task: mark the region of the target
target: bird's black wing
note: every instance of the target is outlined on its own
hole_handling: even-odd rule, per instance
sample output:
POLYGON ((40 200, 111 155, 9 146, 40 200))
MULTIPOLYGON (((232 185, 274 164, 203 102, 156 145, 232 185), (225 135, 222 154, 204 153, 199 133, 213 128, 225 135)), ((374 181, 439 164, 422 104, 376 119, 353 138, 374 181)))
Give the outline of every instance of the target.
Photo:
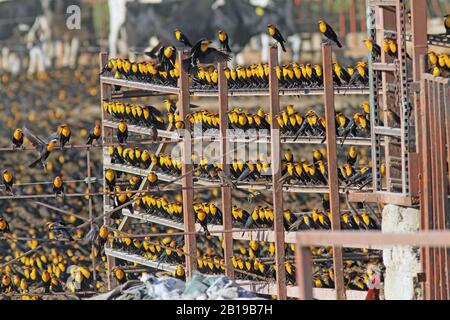
POLYGON ((205 64, 213 64, 219 62, 227 62, 231 60, 231 55, 230 55, 226 53, 210 47, 199 57, 199 62, 205 64))
POLYGON ((23 128, 23 132, 25 136, 32 144, 35 148, 37 148, 41 147, 46 144, 43 140, 31 132, 28 128, 24 127, 23 128))
POLYGON ((144 52, 145 54, 146 55, 151 58, 156 59, 158 58, 157 54, 159 49, 161 48, 162 44, 160 41, 156 46, 149 51, 148 52, 144 52))

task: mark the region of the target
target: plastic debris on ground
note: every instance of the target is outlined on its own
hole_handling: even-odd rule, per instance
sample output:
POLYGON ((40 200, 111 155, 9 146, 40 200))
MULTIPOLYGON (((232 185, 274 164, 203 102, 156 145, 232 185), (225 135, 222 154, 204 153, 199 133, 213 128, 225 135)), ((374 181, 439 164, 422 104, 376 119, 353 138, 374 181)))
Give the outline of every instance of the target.
POLYGON ((208 300, 249 299, 256 300, 263 299, 246 290, 240 286, 234 281, 225 276, 196 274, 193 276, 192 280, 185 282, 176 278, 166 277, 157 278, 153 275, 143 274, 140 280, 133 280, 129 281, 109 292, 89 298, 88 300, 208 300))

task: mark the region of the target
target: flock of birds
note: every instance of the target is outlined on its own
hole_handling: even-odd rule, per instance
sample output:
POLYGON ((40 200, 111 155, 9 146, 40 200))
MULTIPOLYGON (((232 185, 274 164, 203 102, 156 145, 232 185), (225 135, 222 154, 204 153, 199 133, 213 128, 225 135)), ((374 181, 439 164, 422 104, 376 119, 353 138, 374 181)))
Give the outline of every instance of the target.
MULTIPOLYGON (((231 60, 231 52, 228 35, 223 29, 218 32, 219 49, 213 47, 211 40, 203 38, 192 45, 188 38, 178 27, 174 32, 175 39, 189 52, 188 57, 183 59, 180 66, 177 60, 177 48, 173 46, 157 46, 150 51, 145 53, 153 60, 142 62, 132 62, 127 59, 115 58, 109 59, 100 74, 110 74, 115 78, 122 78, 136 81, 140 81, 169 86, 177 86, 177 81, 180 76, 180 67, 191 75, 193 88, 203 90, 216 89, 218 84, 218 70, 212 65, 220 62, 224 63, 231 60), (205 63, 211 65, 205 67, 205 63)), ((323 87, 323 77, 322 66, 294 62, 276 67, 276 75, 282 89, 314 88, 323 87)), ((247 66, 225 67, 224 72, 230 89, 267 89, 269 81, 269 67, 267 63, 258 63, 247 66)), ((367 62, 357 61, 355 65, 341 66, 338 62, 333 63, 333 81, 336 86, 351 87, 366 87, 369 83, 367 62)), ((319 30, 326 39, 340 47, 342 46, 335 31, 324 20, 320 20, 318 24, 319 30)), ((280 44, 282 50, 286 51, 285 45, 286 41, 280 31, 270 23, 267 28, 267 33, 280 44)))
MULTIPOLYGON (((98 92, 94 68, 56 71, 29 76, 21 74, 16 80, 3 73, 1 80, 6 89, 0 92, 0 110, 6 114, 0 121, 3 127, 11 129, 8 142, 2 134, 1 144, 10 143, 14 150, 26 149, 27 140, 35 148, 37 157, 24 159, 20 152, 9 168, 1 169, 4 195, 28 194, 50 192, 56 197, 48 202, 64 206, 64 214, 48 210, 43 213, 25 202, 15 204, 14 209, 5 201, 1 202, 0 229, 0 281, 0 292, 21 295, 22 299, 41 299, 41 294, 50 293, 97 291, 104 286, 105 270, 104 244, 108 243, 115 248, 176 266, 173 276, 184 280, 185 274, 183 264, 185 252, 184 237, 175 235, 176 230, 154 224, 150 225, 151 234, 165 233, 160 237, 131 238, 110 226, 97 224, 88 232, 84 231, 87 219, 81 215, 90 196, 71 198, 64 195, 86 190, 65 181, 72 165, 82 167, 84 160, 73 147, 73 128, 80 129, 80 141, 91 146, 99 143, 102 133, 100 124, 84 117, 72 125, 64 120, 88 110, 87 103, 95 104, 98 92), (32 102, 37 109, 44 109, 44 121, 38 121, 36 111, 22 108, 32 102), (46 186, 36 179, 48 180, 48 174, 52 175, 50 184, 46 186), (43 132, 50 132, 56 127, 56 132, 44 138, 43 132), (71 110, 61 109, 59 105, 72 105, 71 110), (97 266, 92 268, 93 256, 97 266)), ((167 154, 156 155, 153 151, 137 147, 126 147, 129 133, 127 126, 131 124, 153 128, 155 141, 159 130, 165 130, 168 124, 177 129, 185 129, 185 121, 201 126, 204 131, 219 129, 218 114, 204 110, 194 111, 185 119, 180 119, 175 102, 166 98, 164 103, 168 116, 153 106, 119 102, 103 102, 104 111, 119 122, 116 134, 119 145, 107 147, 113 162, 148 169, 149 193, 141 197, 134 197, 144 177, 127 175, 108 169, 104 172, 107 193, 116 208, 123 205, 130 211, 137 211, 182 223, 183 213, 182 204, 177 196, 162 194, 158 173, 175 177, 181 176, 181 162, 167 154)), ((214 90, 218 81, 218 69, 203 65, 229 61, 231 51, 227 33, 221 29, 218 34, 220 50, 211 46, 212 41, 203 38, 193 45, 181 30, 175 29, 175 37, 188 51, 187 57, 178 65, 177 48, 160 46, 147 53, 153 60, 142 62, 132 62, 126 59, 114 58, 109 60, 102 71, 115 77, 176 87, 181 68, 190 74, 193 88, 214 90)), ((203 228, 206 241, 199 241, 196 256, 198 270, 205 273, 224 273, 223 238, 210 235, 209 228, 222 223, 222 213, 213 197, 204 194, 205 199, 197 199, 193 205, 196 220, 203 228)), ((270 184, 271 165, 263 156, 254 161, 235 160, 230 166, 230 176, 225 176, 220 165, 194 154, 194 177, 224 182, 234 186, 240 183, 259 181, 270 184)), ((235 240, 232 263, 240 279, 274 279, 274 243, 235 240)), ((282 161, 282 184, 326 185, 328 175, 324 153, 318 149, 313 149, 311 161, 295 157, 291 149, 286 149, 282 161)), ((372 271, 381 272, 382 267, 379 253, 362 249, 345 249, 344 254, 346 288, 366 291, 372 271)), ((311 109, 304 114, 297 111, 293 105, 289 105, 276 117, 284 137, 326 137, 324 118, 311 109)), ((282 88, 316 88, 322 85, 322 66, 294 62, 276 67, 276 74, 282 88)), ((286 208, 283 212, 285 231, 330 228, 329 200, 324 194, 321 208, 299 212, 286 208)), ((226 67, 224 71, 230 89, 263 89, 268 87, 268 64, 259 63, 246 66, 226 67)), ((237 203, 232 208, 233 227, 247 229, 273 227, 273 210, 270 205, 237 203)), ((346 187, 355 186, 361 188, 371 182, 371 166, 358 159, 359 150, 351 146, 343 157, 346 162, 337 168, 340 181, 346 187)), ((336 114, 336 134, 343 141, 348 137, 367 137, 370 129, 368 118, 370 107, 365 101, 360 110, 349 117, 340 112, 336 114)), ((251 112, 244 108, 235 107, 228 112, 229 128, 240 130, 270 130, 270 116, 261 109, 251 112)), ((364 204, 358 204, 357 208, 341 213, 341 229, 364 230, 380 228, 379 216, 364 204)), ((342 66, 337 62, 333 64, 333 80, 336 86, 368 86, 368 66, 363 60, 354 65, 342 66)), ((311 247, 315 259, 313 283, 316 287, 333 288, 332 247, 311 247)), ((450 70, 448 53, 428 52, 429 71, 436 76, 448 76, 450 70)), ((398 53, 394 39, 385 38, 380 46, 370 39, 365 40, 367 48, 377 57, 383 52, 395 59, 398 53)), ((121 263, 110 272, 119 283, 138 276, 132 265, 121 263)), ((286 274, 288 283, 295 284, 294 244, 286 244, 286 274)), ((331 42, 342 48, 339 37, 326 22, 321 20, 318 30, 331 42)), ((275 26, 268 25, 267 32, 286 52, 285 39, 275 26)), ((117 209, 110 218, 118 225, 124 216, 117 209)), ((386 110, 395 123, 398 117, 393 110, 386 110)), ((249 199, 260 195, 254 190, 248 189, 249 199)), ((447 15, 445 22, 447 33, 450 28, 447 15)), ((139 231, 142 225, 133 225, 139 231)), ((7 158, 1 154, 2 163, 7 158)))

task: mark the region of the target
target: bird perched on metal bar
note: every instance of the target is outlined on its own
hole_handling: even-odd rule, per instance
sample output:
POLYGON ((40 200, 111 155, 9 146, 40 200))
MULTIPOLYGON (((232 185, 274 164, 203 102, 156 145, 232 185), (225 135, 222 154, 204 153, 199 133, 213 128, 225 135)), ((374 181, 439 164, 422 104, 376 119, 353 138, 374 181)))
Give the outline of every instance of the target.
POLYGON ((53 180, 53 191, 55 195, 55 198, 57 195, 61 195, 64 196, 64 187, 62 178, 60 176, 56 176, 53 180))
POLYGON ((174 31, 174 35, 176 40, 181 43, 185 46, 191 48, 192 46, 192 45, 185 34, 178 28, 175 28, 174 31))
POLYGON ((24 126, 23 131, 25 136, 29 140, 39 153, 39 157, 33 161, 28 165, 30 168, 34 168, 39 164, 41 164, 43 168, 46 168, 46 161, 51 152, 53 151, 57 144, 58 140, 58 135, 56 132, 44 140, 39 137, 35 135, 28 129, 24 126))
POLYGON ((229 39, 228 35, 225 31, 221 30, 219 30, 218 33, 218 38, 221 45, 221 49, 226 51, 227 52, 232 52, 229 46, 229 39))
POLYGON ((88 135, 88 139, 86 143, 88 145, 92 145, 94 139, 97 143, 100 138, 102 133, 101 124, 98 122, 96 122, 94 128, 90 131, 88 135))
POLYGON ((319 20, 318 23, 319 27, 319 31, 328 39, 335 43, 339 48, 342 48, 342 46, 334 30, 323 20, 319 20))
POLYGON ((117 138, 120 144, 126 143, 126 142, 128 138, 128 127, 125 121, 123 120, 121 120, 118 125, 117 130, 117 138))
POLYGON ((444 26, 446 30, 446 34, 449 35, 450 35, 450 14, 448 14, 444 16, 444 26))
POLYGON ((267 29, 268 34, 279 43, 284 53, 286 50, 285 45, 286 41, 283 37, 280 31, 272 24, 268 24, 267 29))
POLYGON ((380 57, 381 55, 381 47, 377 44, 371 39, 367 38, 363 40, 367 48, 372 54, 375 59, 380 57))
POLYGON ((192 48, 189 57, 183 60, 182 66, 185 71, 189 73, 196 72, 198 69, 198 64, 214 64, 220 62, 226 62, 231 60, 231 57, 228 53, 222 52, 210 46, 212 41, 205 38, 201 38, 192 48))
POLYGON ((64 239, 64 238, 70 241, 74 240, 73 239, 71 235, 67 229, 68 228, 61 223, 63 222, 47 222, 46 224, 49 231, 54 233, 58 240, 59 239, 64 239))
POLYGON ((60 147, 62 148, 70 141, 71 135, 71 131, 68 125, 67 124, 63 124, 57 127, 57 134, 59 135, 59 139, 60 147))
POLYGON ((22 129, 18 128, 14 131, 12 138, 13 148, 18 148, 22 147, 24 141, 24 137, 22 129))
POLYGON ((4 169, 2 175, 2 181, 5 187, 5 191, 13 195, 13 192, 12 187, 14 183, 14 176, 12 172, 10 170, 6 169, 4 169))

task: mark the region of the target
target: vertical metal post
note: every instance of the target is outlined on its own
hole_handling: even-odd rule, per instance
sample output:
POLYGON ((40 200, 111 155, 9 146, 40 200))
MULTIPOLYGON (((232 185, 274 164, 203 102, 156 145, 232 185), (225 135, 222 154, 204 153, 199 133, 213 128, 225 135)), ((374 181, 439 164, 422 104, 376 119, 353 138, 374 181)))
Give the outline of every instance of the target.
MULTIPOLYGON (((90 150, 90 146, 89 148, 88 146, 87 151, 86 159, 87 165, 88 188, 89 193, 92 193, 91 171, 90 150)), ((94 242, 93 244, 92 242, 91 249, 91 254, 93 273, 93 280, 94 288, 96 288, 96 283, 97 279, 96 272, 96 258, 94 254, 95 248, 94 242)), ((89 215, 90 227, 92 231, 92 229, 94 224, 93 215, 93 202, 92 197, 93 196, 89 195, 88 205, 89 209, 89 215)))
POLYGON ((186 116, 190 113, 190 108, 189 76, 182 68, 182 61, 185 57, 184 53, 180 52, 178 56, 178 61, 180 68, 179 89, 179 111, 180 117, 185 123, 185 132, 181 142, 182 174, 182 185, 183 189, 182 191, 183 209, 185 238, 186 270, 187 279, 191 279, 193 275, 192 272, 197 268, 196 257, 195 217, 193 211, 193 168, 191 156, 190 122, 186 120, 186 116))
MULTIPOLYGON (((430 127, 428 125, 428 119, 429 115, 427 111, 427 103, 429 98, 428 81, 422 77, 421 82, 420 98, 421 100, 417 111, 420 115, 421 127, 423 131, 420 136, 421 138, 419 154, 421 158, 421 182, 420 194, 421 214, 421 230, 431 230, 430 225, 432 210, 432 196, 430 168, 431 158, 430 152, 431 144, 429 136, 430 127)), ((427 300, 432 299, 431 283, 432 279, 431 252, 430 247, 425 247, 422 251, 422 263, 426 279, 424 287, 424 295, 427 300)), ((426 56, 422 54, 420 63, 421 67, 421 70, 425 71, 426 61, 426 56)))
MULTIPOLYGON (((328 176, 328 183, 330 199, 331 223, 331 230, 340 230, 340 215, 339 192, 339 183, 337 173, 337 163, 335 113, 334 100, 334 86, 332 76, 332 47, 328 44, 322 44, 322 56, 324 91, 324 98, 326 125, 326 133, 328 176)), ((333 246, 333 256, 335 279, 336 298, 339 300, 345 299, 345 292, 343 271, 342 250, 342 246, 333 246)))
POLYGON ((283 191, 281 181, 281 153, 280 132, 276 116, 280 113, 279 90, 278 80, 276 76, 276 67, 278 64, 278 47, 269 47, 269 104, 270 108, 269 112, 271 120, 271 155, 272 177, 273 204, 274 216, 275 264, 278 300, 284 300, 287 298, 285 261, 285 239, 283 209, 283 191))
MULTIPOLYGON (((106 257, 107 261, 106 263, 107 283, 108 290, 112 290, 117 284, 116 280, 111 277, 111 272, 115 265, 115 258, 111 256, 107 255, 106 257)), ((103 106, 101 106, 102 114, 102 144, 110 143, 112 140, 109 135, 107 139, 107 133, 111 130, 105 126, 104 127, 105 113, 103 106)), ((105 101, 111 99, 111 89, 109 85, 100 82, 101 92, 101 104, 105 101)), ((108 60, 108 54, 102 51, 99 55, 99 67, 100 73, 108 60)), ((104 216, 103 221, 105 225, 109 225, 110 220, 109 216, 105 214, 105 209, 107 204, 108 198, 106 194, 103 197, 103 208, 104 216)), ((104 175, 105 169, 103 166, 102 174, 103 190, 106 190, 106 185, 104 175)), ((102 153, 103 155, 105 151, 103 147, 102 153)), ((102 156, 103 160, 105 158, 102 156)))
POLYGON ((296 279, 299 292, 299 300, 313 300, 313 290, 311 278, 312 276, 312 265, 313 263, 309 247, 302 245, 297 239, 296 244, 295 254, 296 260, 296 279))
MULTIPOLYGON (((228 125, 228 117, 227 113, 228 109, 228 84, 224 72, 224 68, 226 64, 219 63, 217 67, 218 71, 219 110, 220 143, 221 159, 222 170, 225 175, 229 177, 230 175, 230 169, 228 160, 228 150, 229 144, 227 135, 228 125)), ((232 230, 232 213, 231 215, 232 200, 231 187, 226 185, 222 184, 221 189, 223 230, 232 230)), ((227 232, 222 235, 224 242, 224 253, 225 273, 229 278, 234 279, 234 270, 232 262, 233 250, 233 233, 227 232)))

